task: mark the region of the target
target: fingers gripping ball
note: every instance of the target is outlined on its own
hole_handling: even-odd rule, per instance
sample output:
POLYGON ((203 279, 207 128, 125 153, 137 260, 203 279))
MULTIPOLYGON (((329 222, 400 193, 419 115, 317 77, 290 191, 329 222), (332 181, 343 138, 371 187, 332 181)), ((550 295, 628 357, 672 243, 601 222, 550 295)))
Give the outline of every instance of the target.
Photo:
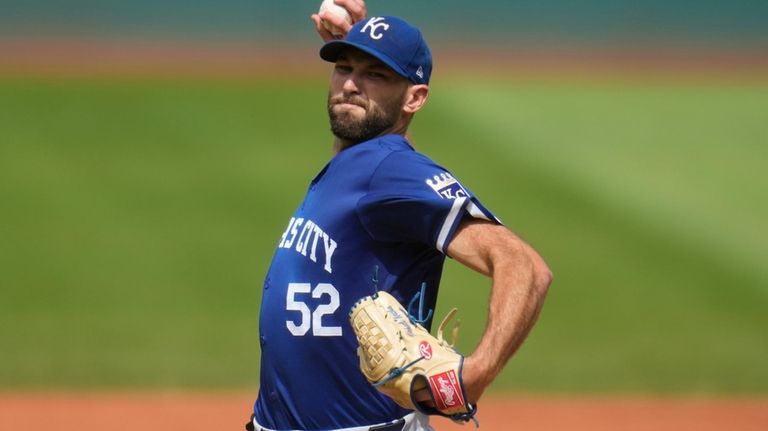
POLYGON ((473 418, 476 408, 467 401, 466 394, 461 378, 463 356, 442 338, 443 327, 457 310, 452 310, 441 323, 437 337, 432 336, 424 327, 412 321, 410 315, 394 297, 386 292, 381 291, 375 295, 362 298, 350 311, 350 322, 357 337, 359 345, 357 352, 360 362, 360 367, 367 380, 381 392, 393 399, 397 404, 405 408, 418 410, 424 413, 446 416, 458 422, 465 422, 473 418), (418 402, 414 393, 424 388, 431 399, 431 403, 418 402))
MULTIPOLYGON (((319 10, 320 15, 321 13, 326 12, 341 18, 350 24, 352 24, 352 18, 346 9, 334 3, 334 0, 324 0, 321 4, 319 10)), ((324 19, 321 19, 322 24, 332 35, 337 36, 344 34, 344 32, 332 23, 324 19)))

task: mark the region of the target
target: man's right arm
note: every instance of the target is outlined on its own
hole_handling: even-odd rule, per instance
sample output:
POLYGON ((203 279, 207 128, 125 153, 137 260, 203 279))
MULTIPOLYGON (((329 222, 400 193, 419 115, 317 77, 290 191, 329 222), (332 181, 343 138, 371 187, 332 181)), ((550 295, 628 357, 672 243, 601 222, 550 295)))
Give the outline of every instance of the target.
POLYGON ((342 37, 347 34, 354 23, 358 22, 366 17, 367 11, 364 0, 335 0, 336 4, 346 9, 349 13, 352 19, 352 25, 342 18, 325 12, 322 16, 318 14, 313 14, 311 18, 320 37, 326 42, 339 38, 331 34, 322 24, 321 20, 325 20, 342 31, 342 37))

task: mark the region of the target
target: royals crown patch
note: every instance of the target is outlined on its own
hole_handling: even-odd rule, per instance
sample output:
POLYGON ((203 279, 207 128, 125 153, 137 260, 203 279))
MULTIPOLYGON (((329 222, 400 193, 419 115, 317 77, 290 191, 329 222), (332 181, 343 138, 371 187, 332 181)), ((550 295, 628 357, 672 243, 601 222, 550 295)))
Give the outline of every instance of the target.
POLYGON ((461 197, 467 197, 468 195, 466 191, 456 179, 451 174, 444 172, 427 179, 426 180, 426 184, 430 186, 441 198, 454 199, 461 197))

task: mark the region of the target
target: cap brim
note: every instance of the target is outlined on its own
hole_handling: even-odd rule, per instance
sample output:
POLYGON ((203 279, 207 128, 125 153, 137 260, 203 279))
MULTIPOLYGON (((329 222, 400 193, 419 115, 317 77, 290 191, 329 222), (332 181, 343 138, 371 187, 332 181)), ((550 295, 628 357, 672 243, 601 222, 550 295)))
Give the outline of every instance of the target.
POLYGON ((393 60, 390 57, 383 53, 367 46, 344 40, 333 40, 322 46, 320 50, 320 57, 326 61, 335 63, 342 50, 349 47, 355 48, 368 54, 374 57, 382 62, 395 72, 407 79, 411 80, 407 72, 403 69, 393 60))

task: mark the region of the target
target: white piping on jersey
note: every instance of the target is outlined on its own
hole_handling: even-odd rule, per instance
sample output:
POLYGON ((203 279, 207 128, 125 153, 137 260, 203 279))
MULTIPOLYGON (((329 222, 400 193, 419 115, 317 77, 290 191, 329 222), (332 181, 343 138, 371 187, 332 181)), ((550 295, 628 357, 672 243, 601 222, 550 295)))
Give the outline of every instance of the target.
POLYGON ((437 239, 437 247, 440 252, 445 253, 444 247, 446 246, 445 242, 457 217, 462 209, 467 198, 465 197, 461 197, 455 199, 447 217, 446 218, 437 239))
POLYGON ((468 209, 469 214, 475 218, 485 219, 486 220, 491 221, 489 217, 476 205, 475 206, 474 202, 470 201, 467 206, 467 211, 468 209))

